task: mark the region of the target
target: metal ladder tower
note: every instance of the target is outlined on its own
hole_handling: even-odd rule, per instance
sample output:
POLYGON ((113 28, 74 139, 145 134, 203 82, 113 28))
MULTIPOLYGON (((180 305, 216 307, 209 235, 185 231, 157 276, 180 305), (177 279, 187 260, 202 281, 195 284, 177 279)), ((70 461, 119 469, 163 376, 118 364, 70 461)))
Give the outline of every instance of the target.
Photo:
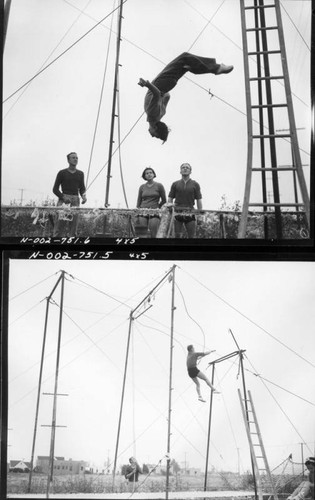
POLYGON ((244 421, 252 458, 252 462, 254 466, 256 482, 259 500, 263 500, 263 486, 269 486, 271 492, 268 494, 273 496, 274 500, 278 500, 277 493, 273 481, 268 463, 256 414, 252 398, 250 391, 248 391, 248 397, 245 401, 241 396, 241 392, 238 388, 238 393, 244 421))
POLYGON ((245 238, 250 207, 259 208, 264 216, 264 234, 266 239, 270 238, 270 228, 267 223, 271 213, 275 220, 275 239, 283 239, 283 225, 282 221, 283 207, 300 214, 309 231, 310 219, 310 201, 301 162, 292 99, 279 0, 240 0, 245 80, 248 146, 246 179, 242 213, 238 237, 245 238), (252 203, 251 198, 257 199, 252 203))

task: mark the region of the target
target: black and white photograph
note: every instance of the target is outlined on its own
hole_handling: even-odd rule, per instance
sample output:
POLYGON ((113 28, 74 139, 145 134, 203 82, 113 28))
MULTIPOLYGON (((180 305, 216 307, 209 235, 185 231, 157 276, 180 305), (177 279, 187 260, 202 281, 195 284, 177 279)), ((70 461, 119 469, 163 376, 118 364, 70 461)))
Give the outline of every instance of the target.
POLYGON ((312 1, 306 0, 6 0, 4 4, 3 105, 1 214, 1 241, 26 238, 34 242, 43 237, 47 243, 84 242, 85 238, 93 238, 98 242, 121 238, 136 238, 146 244, 166 244, 171 240, 180 245, 217 241, 296 242, 303 247, 312 241, 311 220, 311 37, 312 1))
POLYGON ((200 498, 305 500, 314 498, 315 435, 314 382, 315 262, 205 261, 153 261, 131 262, 126 260, 84 261, 28 260, 24 258, 7 258, 7 324, 8 402, 6 448, 7 463, 6 490, 1 498, 189 499, 200 498))

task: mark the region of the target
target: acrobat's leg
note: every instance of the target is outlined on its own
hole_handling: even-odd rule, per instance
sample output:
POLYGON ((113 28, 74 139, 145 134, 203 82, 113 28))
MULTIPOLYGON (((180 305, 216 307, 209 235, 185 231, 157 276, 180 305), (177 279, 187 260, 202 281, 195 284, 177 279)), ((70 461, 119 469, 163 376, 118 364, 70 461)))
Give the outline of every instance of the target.
POLYGON ((195 377, 191 379, 194 381, 194 382, 196 386, 196 390, 198 395, 198 399, 201 401, 205 402, 202 397, 200 389, 200 384, 198 379, 196 378, 198 377, 195 377))
POLYGON ((196 376, 198 377, 206 382, 206 383, 213 391, 220 392, 216 390, 216 389, 209 380, 203 372, 199 371, 198 375, 196 376))

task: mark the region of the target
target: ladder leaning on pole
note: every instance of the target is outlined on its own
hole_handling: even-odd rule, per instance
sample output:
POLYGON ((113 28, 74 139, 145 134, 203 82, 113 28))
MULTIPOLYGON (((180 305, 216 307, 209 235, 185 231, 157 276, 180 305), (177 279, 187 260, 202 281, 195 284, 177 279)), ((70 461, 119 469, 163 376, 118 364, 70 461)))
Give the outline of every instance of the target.
POLYGON ((250 391, 248 391, 248 397, 246 401, 242 398, 240 390, 238 388, 238 393, 240 402, 251 454, 254 467, 259 500, 263 500, 263 486, 271 491, 265 493, 273 496, 274 500, 278 500, 277 493, 273 482, 264 447, 261 434, 256 415, 250 391))
POLYGON ((240 0, 246 99, 248 148, 247 157, 247 169, 242 213, 238 237, 246 238, 249 211, 250 207, 259 208, 264 220, 264 233, 266 239, 272 237, 279 239, 283 238, 283 208, 293 209, 309 232, 310 205, 308 192, 302 167, 295 122, 280 7, 280 0, 240 0), (271 237, 268 221, 270 214, 275 220, 275 229, 271 237), (252 203, 251 197, 258 201, 252 203))

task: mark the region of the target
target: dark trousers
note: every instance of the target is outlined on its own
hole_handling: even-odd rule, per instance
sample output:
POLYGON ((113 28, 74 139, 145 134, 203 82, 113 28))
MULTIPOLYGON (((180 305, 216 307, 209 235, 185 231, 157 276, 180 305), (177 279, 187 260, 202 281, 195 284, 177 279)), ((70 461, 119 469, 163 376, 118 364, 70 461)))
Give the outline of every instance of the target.
POLYGON ((157 76, 152 82, 162 93, 168 92, 174 88, 181 77, 188 71, 194 74, 199 74, 216 73, 220 65, 216 63, 216 59, 203 57, 184 52, 168 64, 157 76), (184 67, 189 65, 189 69, 184 67))

